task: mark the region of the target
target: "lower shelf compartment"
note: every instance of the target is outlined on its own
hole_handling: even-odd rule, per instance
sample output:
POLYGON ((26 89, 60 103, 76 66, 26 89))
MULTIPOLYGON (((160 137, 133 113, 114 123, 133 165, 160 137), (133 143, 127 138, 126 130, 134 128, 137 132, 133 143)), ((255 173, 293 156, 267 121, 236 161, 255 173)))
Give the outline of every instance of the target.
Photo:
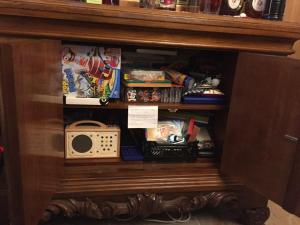
POLYGON ((80 164, 66 164, 61 189, 57 192, 56 197, 85 197, 128 194, 145 193, 177 193, 181 192, 214 191, 237 190, 241 188, 241 183, 236 179, 221 175, 218 164, 211 159, 200 159, 194 163, 155 163, 133 162, 122 162, 100 163, 88 165, 80 164))

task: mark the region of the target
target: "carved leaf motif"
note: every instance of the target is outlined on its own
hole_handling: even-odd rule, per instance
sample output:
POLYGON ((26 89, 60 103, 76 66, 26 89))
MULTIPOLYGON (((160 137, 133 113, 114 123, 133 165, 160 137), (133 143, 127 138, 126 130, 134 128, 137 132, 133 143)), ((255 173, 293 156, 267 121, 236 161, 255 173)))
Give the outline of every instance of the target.
MULTIPOLYGON (((238 206, 238 199, 233 193, 227 192, 214 192, 210 193, 201 193, 192 197, 182 196, 166 201, 162 195, 154 194, 138 194, 134 196, 130 196, 126 202, 117 202, 105 201, 97 204, 90 200, 81 201, 73 199, 67 199, 53 200, 47 208, 44 214, 43 222, 49 221, 54 217, 58 215, 63 215, 70 218, 78 216, 82 216, 101 220, 102 219, 115 218, 122 215, 128 217, 129 219, 137 217, 146 218, 153 214, 168 213, 176 212, 181 213, 186 213, 191 212, 205 208, 219 208, 223 207, 236 209, 238 206)), ((268 210, 250 210, 244 212, 247 218, 248 224, 255 225, 260 225, 259 222, 264 221, 269 217, 268 210)))

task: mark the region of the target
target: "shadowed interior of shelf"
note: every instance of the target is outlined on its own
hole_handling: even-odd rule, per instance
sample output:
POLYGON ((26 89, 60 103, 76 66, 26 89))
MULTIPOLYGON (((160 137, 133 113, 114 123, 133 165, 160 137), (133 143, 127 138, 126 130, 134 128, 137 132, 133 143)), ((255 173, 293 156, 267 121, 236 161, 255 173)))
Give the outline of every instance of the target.
MULTIPOLYGON (((211 158, 198 158, 197 162, 187 163, 166 163, 121 161, 123 159, 83 159, 65 160, 64 176, 61 183, 61 187, 56 194, 55 198, 66 197, 89 197, 141 193, 148 192, 159 193, 163 192, 168 193, 202 191, 217 191, 239 189, 241 185, 238 180, 221 175, 219 168, 219 157, 221 156, 225 133, 228 110, 230 104, 231 92, 234 81, 235 66, 237 58, 236 52, 230 52, 199 50, 178 49, 178 55, 184 58, 188 58, 192 55, 203 55, 215 57, 217 63, 221 65, 222 81, 219 88, 225 93, 226 99, 225 104, 208 104, 140 103, 124 102, 121 100, 112 100, 107 106, 100 106, 99 100, 92 101, 97 105, 80 104, 66 104, 66 98, 64 106, 65 123, 68 124, 76 120, 89 119, 97 120, 107 124, 123 124, 121 131, 121 137, 127 130, 127 110, 129 105, 156 105, 160 110, 160 114, 162 110, 168 110, 176 115, 177 110, 183 113, 188 113, 202 115, 206 115, 210 117, 210 125, 216 149, 216 155, 211 158)), ((136 51, 137 46, 127 45, 122 45, 122 52, 132 52, 136 51)), ((80 99, 81 102, 85 100, 80 99)))

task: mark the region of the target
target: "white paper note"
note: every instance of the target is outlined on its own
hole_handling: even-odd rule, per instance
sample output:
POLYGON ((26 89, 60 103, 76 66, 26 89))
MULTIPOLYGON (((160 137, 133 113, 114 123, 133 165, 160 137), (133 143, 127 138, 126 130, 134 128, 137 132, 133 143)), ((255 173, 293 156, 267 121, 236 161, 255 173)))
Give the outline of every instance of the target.
POLYGON ((129 105, 128 108, 128 128, 156 128, 158 123, 158 106, 141 106, 129 105))

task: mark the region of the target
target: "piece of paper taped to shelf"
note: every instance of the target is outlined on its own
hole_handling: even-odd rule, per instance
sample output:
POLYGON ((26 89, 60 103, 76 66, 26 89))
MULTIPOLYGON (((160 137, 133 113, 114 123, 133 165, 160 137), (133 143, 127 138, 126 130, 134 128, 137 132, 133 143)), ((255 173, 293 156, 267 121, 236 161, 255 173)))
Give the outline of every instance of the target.
POLYGON ((158 106, 141 106, 129 105, 128 108, 128 128, 157 128, 158 120, 158 106))

